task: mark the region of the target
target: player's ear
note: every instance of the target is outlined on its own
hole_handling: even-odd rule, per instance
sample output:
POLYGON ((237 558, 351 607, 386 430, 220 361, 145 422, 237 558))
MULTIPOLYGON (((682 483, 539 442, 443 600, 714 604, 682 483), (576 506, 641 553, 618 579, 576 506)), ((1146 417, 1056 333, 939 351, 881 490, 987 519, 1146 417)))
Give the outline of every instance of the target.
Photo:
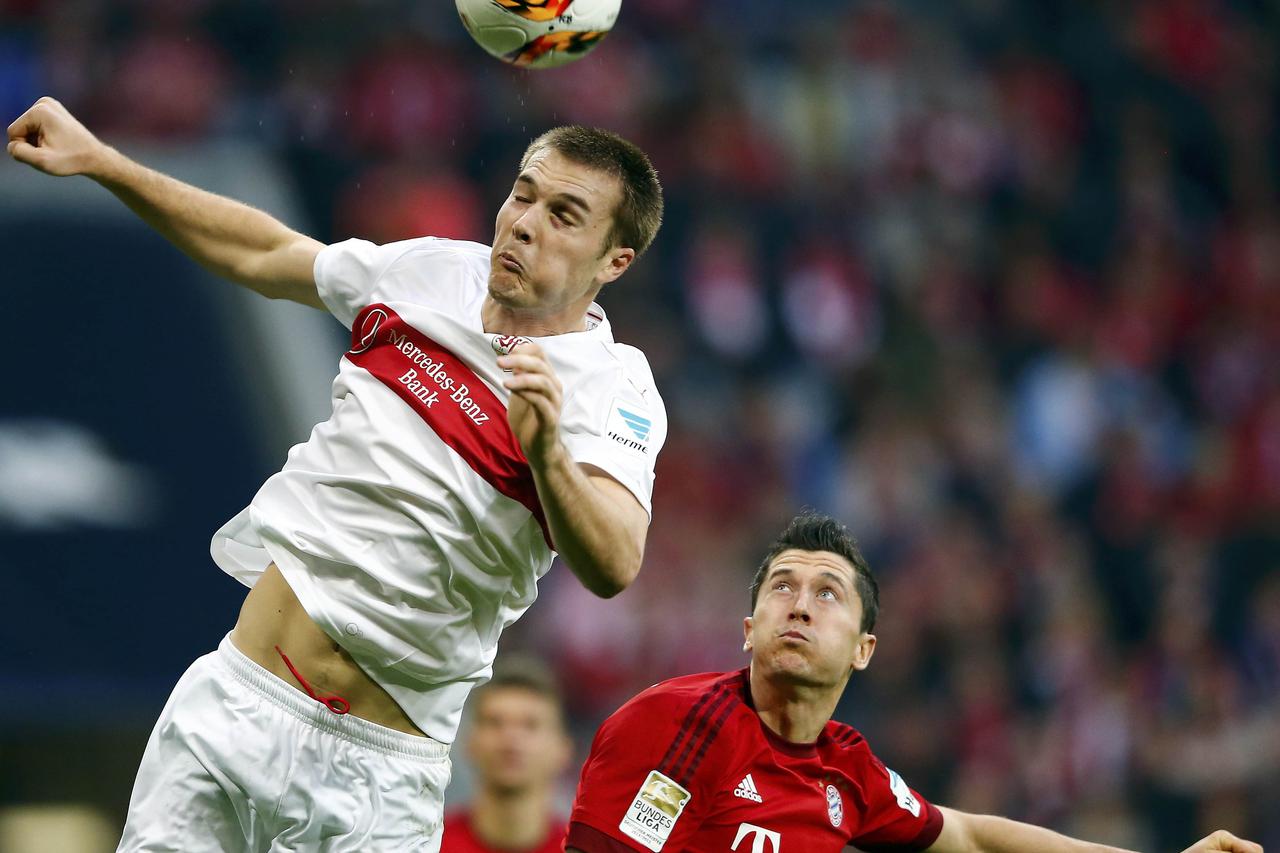
POLYGON ((634 249, 622 247, 609 247, 603 256, 601 269, 597 276, 597 282, 602 286, 610 283, 620 277, 629 267, 635 259, 636 253, 634 249))
POLYGON ((744 639, 743 652, 749 652, 752 648, 752 637, 753 621, 751 617, 744 617, 744 639))
POLYGON ((861 671, 866 669, 873 655, 876 644, 876 639, 875 635, 868 633, 863 633, 860 637, 854 651, 853 659, 851 662, 851 668, 857 671, 861 671))

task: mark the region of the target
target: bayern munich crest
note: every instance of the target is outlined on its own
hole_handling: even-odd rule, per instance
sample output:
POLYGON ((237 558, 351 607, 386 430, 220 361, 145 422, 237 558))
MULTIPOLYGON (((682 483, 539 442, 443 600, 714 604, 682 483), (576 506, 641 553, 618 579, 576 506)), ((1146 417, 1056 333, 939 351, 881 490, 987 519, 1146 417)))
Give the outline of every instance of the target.
POLYGON ((826 789, 826 796, 829 820, 834 827, 838 827, 842 824, 843 818, 843 804, 841 796, 837 788, 833 785, 828 785, 826 789))

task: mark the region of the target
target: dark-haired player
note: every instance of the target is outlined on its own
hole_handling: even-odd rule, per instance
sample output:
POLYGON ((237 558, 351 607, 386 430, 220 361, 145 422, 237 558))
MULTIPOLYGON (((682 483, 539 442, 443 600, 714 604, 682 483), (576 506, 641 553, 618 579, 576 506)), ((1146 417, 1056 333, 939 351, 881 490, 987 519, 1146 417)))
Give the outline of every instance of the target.
POLYGON ((557 813, 553 802, 555 784, 572 755, 572 743, 566 731, 562 697, 551 673, 535 659, 502 656, 495 665, 492 679, 472 692, 468 702, 465 752, 475 776, 475 790, 469 803, 447 812, 441 853, 562 853, 567 821, 557 813))
POLYGON ((665 415, 643 353, 617 343, 594 298, 648 247, 662 218, 661 188, 645 154, 611 133, 580 127, 557 128, 534 140, 521 160, 513 188, 497 213, 493 246, 422 237, 380 247, 358 239, 325 246, 261 212, 149 170, 101 143, 57 102, 44 97, 8 127, 9 155, 53 175, 88 175, 203 266, 265 295, 329 309, 353 334, 333 387, 333 410, 243 510, 214 535, 212 554, 219 566, 251 588, 232 633, 183 675, 162 712, 141 763, 120 849, 202 851, 256 849, 431 850, 438 846, 449 751, 467 693, 487 677, 500 632, 531 604, 556 549, 589 590, 608 597, 629 585, 639 569, 648 527, 654 459, 665 436, 665 415))
MULTIPOLYGON (((850 675, 867 667, 876 646, 877 583, 844 526, 825 516, 807 515, 796 518, 775 542, 758 569, 752 585, 752 615, 745 619, 746 648, 751 654, 750 666, 740 671, 689 676, 660 683, 633 698, 601 726, 581 775, 566 848, 571 853, 628 853, 634 851, 709 853, 836 853, 851 844, 864 851, 928 851, 940 853, 1118 853, 1115 848, 1081 842, 1042 828, 997 817, 973 815, 932 805, 878 759, 856 729, 830 719, 850 675)), ((1263 853, 1259 846, 1219 831, 1185 852, 1263 853)))

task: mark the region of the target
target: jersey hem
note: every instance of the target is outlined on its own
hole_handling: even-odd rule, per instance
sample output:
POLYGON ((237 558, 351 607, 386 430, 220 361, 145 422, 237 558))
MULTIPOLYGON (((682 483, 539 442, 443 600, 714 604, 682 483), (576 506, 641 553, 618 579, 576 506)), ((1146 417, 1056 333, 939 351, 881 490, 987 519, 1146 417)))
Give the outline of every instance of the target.
POLYGON ((633 847, 608 835, 600 830, 578 821, 571 821, 568 834, 565 843, 565 850, 572 848, 587 853, 636 853, 640 848, 633 847))
POLYGON ((935 842, 939 836, 943 827, 944 819, 942 812, 932 804, 926 801, 925 805, 928 810, 929 817, 925 827, 915 841, 919 850, 925 850, 935 842))
POLYGON ((909 844, 895 843, 880 844, 860 842, 850 842, 857 844, 857 848, 865 853, 890 853, 903 850, 923 851, 930 847, 937 839, 941 832, 944 820, 942 812, 929 802, 925 801, 927 816, 925 825, 917 836, 909 844))
MULTIPOLYGON (((412 703, 404 700, 400 686, 380 676, 380 668, 359 657, 357 652, 342 642, 343 637, 340 631, 330 624, 309 583, 310 576, 304 561, 287 547, 266 537, 259 537, 261 548, 270 562, 274 562, 289 587, 310 619, 333 641, 344 648, 364 673, 391 696, 415 725, 431 739, 449 746, 455 740, 457 727, 444 728, 428 719, 417 719, 412 711, 412 703)), ((430 685, 435 691, 449 687, 450 683, 430 685)), ((452 719, 461 715, 458 711, 449 713, 452 719)), ((414 696, 420 695, 418 691, 413 691, 414 696)), ((457 702, 457 707, 461 708, 462 702, 457 702)), ((266 563, 258 574, 266 568, 266 563)))
POLYGON ((330 257, 340 251, 341 242, 324 246, 317 254, 313 264, 313 277, 319 298, 331 315, 341 323, 350 331, 358 311, 347 317, 346 306, 335 300, 331 301, 331 297, 336 297, 328 285, 329 280, 328 269, 332 264, 330 257))
POLYGON ((595 448, 575 448, 569 447, 569 454, 573 461, 580 465, 591 465, 627 489, 642 507, 652 521, 652 489, 645 489, 640 482, 620 471, 611 456, 595 448))

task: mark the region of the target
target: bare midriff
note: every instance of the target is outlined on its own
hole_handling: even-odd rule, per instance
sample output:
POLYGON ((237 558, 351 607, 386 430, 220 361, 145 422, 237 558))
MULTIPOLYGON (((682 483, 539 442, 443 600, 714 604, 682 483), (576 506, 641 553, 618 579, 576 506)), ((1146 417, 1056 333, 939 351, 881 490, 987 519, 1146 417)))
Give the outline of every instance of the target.
POLYGON ((246 598, 230 640, 239 651, 305 695, 306 691, 288 667, 277 648, 284 654, 317 695, 337 695, 348 701, 350 714, 397 731, 425 737, 390 695, 364 672, 346 651, 310 618, 273 562, 264 572, 246 598))

